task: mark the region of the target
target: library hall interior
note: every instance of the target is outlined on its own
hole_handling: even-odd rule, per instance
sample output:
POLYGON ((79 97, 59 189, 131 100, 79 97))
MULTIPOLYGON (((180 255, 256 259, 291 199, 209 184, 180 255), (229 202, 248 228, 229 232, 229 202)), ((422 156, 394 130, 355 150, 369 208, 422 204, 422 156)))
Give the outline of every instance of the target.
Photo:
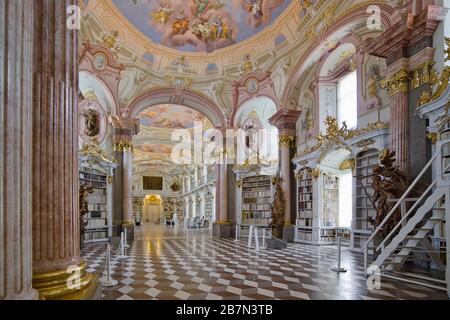
POLYGON ((450 226, 446 222, 450 212, 450 0, 5 0, 0 3, 0 300, 411 300, 450 300, 450 226))

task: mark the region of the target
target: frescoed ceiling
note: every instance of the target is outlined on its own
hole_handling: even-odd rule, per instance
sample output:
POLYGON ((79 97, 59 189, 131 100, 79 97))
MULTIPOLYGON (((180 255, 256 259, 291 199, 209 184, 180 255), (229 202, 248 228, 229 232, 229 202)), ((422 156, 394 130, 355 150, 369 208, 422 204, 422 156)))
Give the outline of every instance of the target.
POLYGON ((236 43, 249 38, 262 30, 273 22, 290 4, 292 0, 159 0, 111 0, 114 4, 127 19, 140 31, 155 42, 177 50, 196 52, 209 52, 232 45, 236 43))
POLYGON ((203 131, 213 128, 211 122, 204 116, 196 111, 186 107, 175 105, 161 105, 148 108, 139 114, 140 124, 140 134, 134 138, 134 161, 136 165, 145 166, 162 169, 163 168, 175 175, 180 173, 182 166, 174 164, 171 157, 173 147, 179 142, 172 140, 172 133, 178 129, 184 129, 188 130, 193 138, 194 127, 201 127, 203 131))

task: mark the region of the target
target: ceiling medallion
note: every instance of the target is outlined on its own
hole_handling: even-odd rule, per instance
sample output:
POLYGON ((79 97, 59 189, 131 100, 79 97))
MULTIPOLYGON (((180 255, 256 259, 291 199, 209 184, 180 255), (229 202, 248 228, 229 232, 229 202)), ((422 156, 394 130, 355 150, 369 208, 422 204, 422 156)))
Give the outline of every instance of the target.
POLYGON ((250 78, 252 79, 247 80, 246 85, 246 90, 250 93, 254 93, 258 92, 259 88, 259 83, 257 79, 253 78, 250 78))

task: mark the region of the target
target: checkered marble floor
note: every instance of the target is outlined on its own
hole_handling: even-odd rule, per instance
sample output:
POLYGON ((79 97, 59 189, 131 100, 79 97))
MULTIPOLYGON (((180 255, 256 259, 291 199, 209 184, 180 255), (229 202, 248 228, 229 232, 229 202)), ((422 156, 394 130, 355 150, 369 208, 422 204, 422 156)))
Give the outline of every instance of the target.
MULTIPOLYGON (((292 244, 285 250, 257 250, 247 247, 245 241, 236 242, 232 240, 213 239, 208 231, 175 231, 169 228, 152 226, 137 231, 136 238, 127 251, 128 259, 119 260, 117 254, 112 254, 112 277, 120 283, 112 288, 103 288, 103 299, 112 300, 238 300, 266 300, 270 299, 321 300, 420 299, 447 299, 445 292, 435 290, 415 285, 382 279, 382 290, 368 290, 363 272, 362 256, 343 249, 342 264, 348 268, 348 273, 338 274, 329 270, 336 265, 337 248, 333 246, 324 247, 292 244)), ((88 271, 102 274, 105 265, 106 253, 106 244, 87 246, 82 253, 89 266, 88 271)))

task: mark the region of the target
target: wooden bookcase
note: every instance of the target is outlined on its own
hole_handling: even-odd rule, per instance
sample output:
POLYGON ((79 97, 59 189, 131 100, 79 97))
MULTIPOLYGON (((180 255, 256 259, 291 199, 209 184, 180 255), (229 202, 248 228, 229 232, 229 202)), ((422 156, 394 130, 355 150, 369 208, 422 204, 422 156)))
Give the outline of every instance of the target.
POLYGON ((353 224, 352 222, 352 248, 356 250, 360 249, 371 235, 374 229, 374 222, 376 218, 376 210, 372 204, 374 193, 372 186, 373 172, 373 167, 379 163, 379 150, 369 150, 359 154, 356 159, 356 178, 354 198, 355 197, 353 224))
POLYGON ((271 177, 269 176, 260 175, 258 176, 247 177, 243 179, 242 186, 242 220, 241 224, 244 226, 252 225, 266 227, 268 226, 271 220, 271 208, 272 198, 271 177))
POLYGON ((84 218, 87 223, 84 234, 84 242, 87 243, 102 241, 107 241, 109 234, 108 230, 111 223, 108 218, 108 176, 100 171, 94 169, 90 169, 85 167, 79 173, 80 185, 87 185, 93 187, 93 192, 87 196, 88 208, 89 211, 84 218))

